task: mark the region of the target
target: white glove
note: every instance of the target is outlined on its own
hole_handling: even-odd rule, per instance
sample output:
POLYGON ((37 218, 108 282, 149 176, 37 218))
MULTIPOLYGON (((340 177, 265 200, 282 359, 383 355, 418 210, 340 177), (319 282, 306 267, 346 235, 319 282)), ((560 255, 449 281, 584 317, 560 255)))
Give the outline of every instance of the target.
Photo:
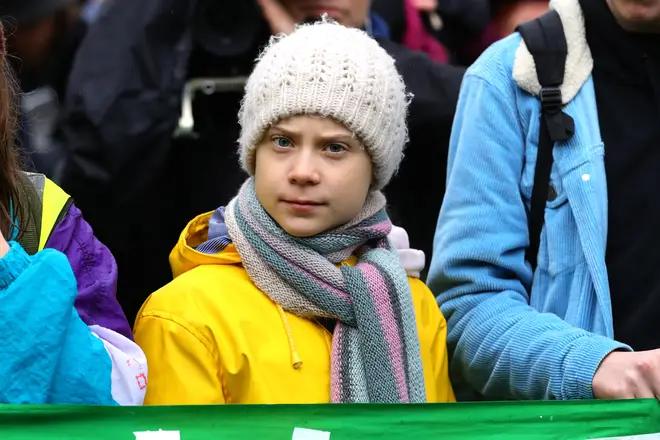
POLYGON ((409 238, 405 229, 393 225, 393 228, 388 237, 397 250, 401 263, 408 276, 415 278, 420 278, 421 273, 425 267, 425 255, 423 251, 414 249, 410 249, 409 238))

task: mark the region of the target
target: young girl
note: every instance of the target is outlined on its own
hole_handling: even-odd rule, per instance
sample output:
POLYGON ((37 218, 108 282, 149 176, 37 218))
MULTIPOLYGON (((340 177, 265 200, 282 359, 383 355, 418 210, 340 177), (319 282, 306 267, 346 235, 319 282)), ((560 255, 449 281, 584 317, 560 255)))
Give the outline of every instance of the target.
POLYGON ((325 21, 317 24, 300 26, 291 36, 274 38, 260 58, 248 82, 239 117, 241 125, 240 161, 251 176, 228 206, 192 220, 170 256, 175 279, 148 299, 136 319, 135 336, 149 360, 150 382, 145 403, 152 404, 387 402, 439 402, 455 400, 448 377, 445 322, 430 291, 419 280, 409 279, 387 237, 392 227, 386 212, 386 201, 381 191, 399 166, 407 136, 406 121, 408 98, 392 58, 364 32, 325 21))
POLYGON ((68 195, 44 176, 20 172, 15 148, 17 96, 10 69, 7 64, 3 29, 0 24, 0 303, 0 333, 2 340, 0 347, 0 403, 138 405, 143 401, 147 379, 146 361, 143 353, 133 341, 128 323, 115 297, 117 270, 114 259, 106 247, 99 242, 68 195))

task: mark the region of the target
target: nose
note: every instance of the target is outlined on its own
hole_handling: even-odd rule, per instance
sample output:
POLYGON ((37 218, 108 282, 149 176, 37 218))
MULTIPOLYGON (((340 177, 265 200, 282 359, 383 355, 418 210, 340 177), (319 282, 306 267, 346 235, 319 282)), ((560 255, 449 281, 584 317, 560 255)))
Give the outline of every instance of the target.
POLYGON ((288 175, 288 179, 291 184, 305 186, 318 184, 320 180, 320 174, 318 171, 318 165, 313 153, 306 149, 301 149, 301 151, 292 158, 288 175))

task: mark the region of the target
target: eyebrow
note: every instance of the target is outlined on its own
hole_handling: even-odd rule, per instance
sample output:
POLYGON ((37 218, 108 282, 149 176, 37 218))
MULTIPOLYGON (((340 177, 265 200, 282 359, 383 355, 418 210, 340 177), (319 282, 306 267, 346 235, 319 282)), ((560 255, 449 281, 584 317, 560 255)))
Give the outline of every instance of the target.
MULTIPOLYGON (((331 133, 319 136, 318 138, 324 141, 351 141, 360 143, 359 139, 355 136, 351 134, 347 133, 331 133)), ((286 136, 294 138, 300 136, 300 132, 290 130, 280 125, 273 125, 269 130, 276 130, 283 133, 286 136)))

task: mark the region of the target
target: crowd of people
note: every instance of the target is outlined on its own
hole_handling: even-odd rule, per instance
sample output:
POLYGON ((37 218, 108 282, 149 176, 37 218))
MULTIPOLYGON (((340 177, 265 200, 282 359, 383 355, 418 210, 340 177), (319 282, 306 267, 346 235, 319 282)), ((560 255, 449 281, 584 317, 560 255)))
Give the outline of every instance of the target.
POLYGON ((262 0, 235 2, 212 0, 14 0, 0 5, 3 34, 0 39, 0 288, 5 344, 0 402, 130 405, 253 403, 450 402, 460 400, 633 398, 660 397, 660 342, 652 325, 660 284, 654 265, 660 240, 654 220, 660 213, 653 202, 657 142, 660 0, 262 0))

